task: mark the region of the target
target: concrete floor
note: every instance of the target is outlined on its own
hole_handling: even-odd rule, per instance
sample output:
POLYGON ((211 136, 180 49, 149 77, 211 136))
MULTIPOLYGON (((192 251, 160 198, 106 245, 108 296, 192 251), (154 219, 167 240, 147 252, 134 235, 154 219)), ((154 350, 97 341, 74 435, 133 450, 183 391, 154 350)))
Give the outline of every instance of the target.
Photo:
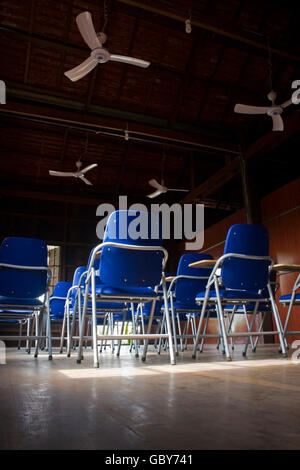
POLYGON ((115 357, 108 351, 101 355, 101 369, 93 369, 91 353, 87 353, 81 366, 75 363, 75 357, 68 359, 64 355, 54 354, 53 361, 49 361, 44 353, 35 359, 21 351, 7 350, 7 365, 0 365, 0 449, 7 449, 153 449, 300 449, 300 364, 293 364, 290 358, 282 359, 273 345, 266 345, 258 348, 256 354, 249 353, 247 360, 243 358, 239 346, 234 353, 234 360, 228 364, 214 346, 208 346, 203 354, 192 361, 190 350, 180 355, 177 366, 170 366, 166 354, 159 356, 153 352, 149 353, 145 364, 124 350, 119 358, 115 357))

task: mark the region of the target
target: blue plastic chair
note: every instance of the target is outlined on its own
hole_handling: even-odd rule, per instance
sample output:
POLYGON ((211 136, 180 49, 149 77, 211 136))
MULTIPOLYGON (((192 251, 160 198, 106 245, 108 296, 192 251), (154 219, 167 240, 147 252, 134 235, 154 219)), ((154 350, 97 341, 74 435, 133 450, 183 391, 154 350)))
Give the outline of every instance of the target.
POLYGON ((300 331, 288 331, 288 327, 291 314, 294 308, 295 307, 300 306, 300 293, 297 293, 297 291, 300 287, 300 274, 299 274, 295 281, 292 291, 290 294, 281 295, 279 298, 279 302, 284 306, 288 306, 288 310, 286 318, 283 329, 283 333, 285 340, 287 335, 299 335, 300 331))
POLYGON ((269 270, 273 263, 269 255, 269 246, 268 233, 265 227, 259 225, 243 224, 235 224, 228 231, 223 255, 218 259, 207 283, 206 290, 197 294, 196 302, 203 306, 197 331, 196 342, 193 353, 195 358, 202 324, 207 306, 213 304, 217 306, 220 319, 220 333, 222 337, 227 360, 231 360, 227 338, 241 336, 247 337, 270 334, 278 335, 282 354, 286 354, 281 321, 270 283, 269 270), (246 305, 253 302, 255 304, 249 331, 244 333, 234 333, 226 331, 224 319, 224 307, 230 305, 246 305), (277 330, 275 331, 252 332, 258 307, 261 302, 270 302, 277 330), (216 272, 221 267, 222 288, 219 285, 219 280, 216 272))
POLYGON ((69 289, 72 287, 72 282, 64 281, 59 281, 55 286, 52 294, 49 299, 50 309, 50 315, 52 320, 62 320, 64 316, 65 308, 65 301, 66 301, 69 289))
MULTIPOLYGON (((131 305, 131 309, 134 313, 134 303, 149 302, 159 297, 155 288, 148 286, 157 286, 162 283, 163 294, 165 302, 167 326, 166 333, 162 333, 160 337, 169 338, 170 363, 175 364, 175 359, 172 341, 170 318, 167 303, 167 292, 163 270, 168 256, 167 251, 163 248, 160 236, 161 231, 160 222, 151 220, 151 215, 145 212, 127 211, 121 210, 111 214, 108 220, 104 235, 103 242, 95 247, 92 253, 88 268, 82 319, 82 325, 85 319, 88 301, 92 301, 92 323, 94 366, 99 368, 99 361, 97 343, 97 339, 106 339, 101 335, 97 335, 96 308, 96 302, 124 302, 131 305), (146 237, 136 239, 135 234, 131 232, 132 225, 142 219, 147 222, 146 237), (94 263, 98 253, 100 253, 99 271, 94 268, 94 263)), ((133 335, 109 335, 108 339, 132 339, 136 341, 140 339, 154 339, 156 334, 138 334, 134 332, 133 335)), ((83 340, 83 334, 81 329, 77 363, 81 363, 83 340)))
MULTIPOLYGON (((35 357, 37 357, 39 345, 41 339, 46 339, 46 335, 42 335, 42 329, 44 314, 46 314, 47 328, 48 351, 49 359, 52 359, 52 350, 50 317, 48 287, 49 273, 47 265, 47 246, 45 242, 39 239, 16 237, 9 237, 4 239, 0 247, 0 309, 2 310, 1 317, 20 319, 30 319, 33 313, 36 319, 36 329, 34 337, 30 336, 28 330, 26 336, 22 337, 28 341, 36 340, 35 357), (40 296, 44 296, 44 301, 40 300, 40 296)), ((19 338, 14 336, 6 337, 0 336, 0 339, 7 340, 15 340, 19 338)))
MULTIPOLYGON (((136 315, 139 327, 144 334, 147 326, 147 333, 151 333, 152 327, 156 327, 155 333, 157 334, 165 329, 165 316, 163 307, 164 303, 163 291, 160 285, 157 289, 158 298, 151 302, 143 303, 138 304, 137 309, 136 315)), ((145 339, 143 352, 142 357, 142 361, 145 361, 148 348, 149 341, 145 339)), ((174 276, 172 273, 165 273, 166 283, 165 281, 167 292, 170 286, 170 282, 167 279, 174 276)), ((154 338, 154 348, 157 348, 158 338, 154 338)), ((162 340, 160 337, 159 342, 158 353, 160 353, 161 343, 162 345, 162 340)), ((166 347, 169 340, 165 339, 166 347)))
MULTIPOLYGON (((72 285, 72 282, 65 281, 61 281, 55 284, 52 294, 49 299, 49 303, 50 311, 51 322, 56 324, 60 323, 64 324, 65 320, 65 308, 68 292, 72 285)), ((61 342, 61 336, 57 338, 52 338, 52 342, 59 339, 61 342)))
POLYGON ((61 333, 60 352, 62 354, 64 345, 65 338, 67 341, 67 354, 70 358, 71 347, 74 333, 75 329, 75 325, 77 316, 76 315, 80 318, 81 307, 82 301, 82 290, 84 287, 84 274, 87 270, 87 266, 81 266, 75 269, 72 283, 67 292, 65 303, 64 315, 63 320, 61 333), (64 335, 67 329, 67 336, 64 335))
MULTIPOLYGON (((172 322, 175 352, 178 356, 178 339, 180 342, 181 351, 184 351, 183 339, 185 339, 185 349, 187 346, 187 339, 192 338, 195 342, 196 324, 196 316, 200 314, 202 308, 194 302, 196 296, 199 291, 205 288, 208 279, 211 273, 212 268, 194 268, 189 266, 191 263, 204 260, 212 260, 213 258, 210 254, 186 253, 181 256, 178 264, 177 273, 171 283, 168 291, 168 295, 172 317, 172 322), (181 321, 186 323, 183 334, 181 328, 181 321), (192 334, 189 336, 189 328, 190 324, 192 329, 192 334), (175 320, 175 316, 177 321, 177 326, 175 320)), ((206 323, 204 329, 206 330, 209 319, 216 315, 214 310, 209 309, 206 316, 206 323)))
MULTIPOLYGON (((87 266, 80 266, 75 270, 72 285, 68 293, 66 303, 66 309, 62 328, 60 353, 61 351, 62 354, 65 337, 65 331, 67 328, 67 357, 71 357, 71 352, 74 339, 74 333, 76 329, 76 322, 78 319, 78 325, 81 325, 82 312, 84 300, 85 285, 87 270, 87 266)), ((96 302, 97 314, 96 312, 97 322, 97 326, 102 325, 104 332, 106 328, 109 330, 113 329, 114 319, 109 315, 112 313, 119 313, 123 315, 124 310, 128 310, 123 303, 96 302)), ((91 320, 88 320, 83 327, 85 334, 85 345, 91 338, 89 335, 91 320)), ((86 315, 90 317, 92 310, 92 303, 90 300, 87 304, 86 315)), ((94 269, 99 270, 99 258, 96 258, 94 262, 94 269)), ((102 350, 103 342, 101 342, 101 347, 100 351, 102 350)), ((112 350, 114 350, 114 343, 112 343, 112 350)), ((90 253, 89 261, 90 263, 91 255, 90 253)))

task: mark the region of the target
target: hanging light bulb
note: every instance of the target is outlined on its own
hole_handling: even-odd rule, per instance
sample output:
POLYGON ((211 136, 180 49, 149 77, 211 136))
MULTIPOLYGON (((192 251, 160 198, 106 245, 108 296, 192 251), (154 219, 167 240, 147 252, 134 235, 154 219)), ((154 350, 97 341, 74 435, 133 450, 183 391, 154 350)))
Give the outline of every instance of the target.
POLYGON ((124 138, 127 142, 129 140, 129 136, 128 123, 126 123, 126 129, 124 131, 124 138))
POLYGON ((185 22, 185 29, 186 33, 190 34, 192 31, 192 27, 190 18, 189 20, 188 18, 185 22))

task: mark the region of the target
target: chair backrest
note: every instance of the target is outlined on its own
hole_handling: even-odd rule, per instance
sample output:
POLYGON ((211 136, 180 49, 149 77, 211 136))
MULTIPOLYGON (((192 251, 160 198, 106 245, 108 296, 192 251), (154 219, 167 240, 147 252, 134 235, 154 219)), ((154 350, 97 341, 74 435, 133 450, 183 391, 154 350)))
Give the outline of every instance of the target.
MULTIPOLYGON (((77 267, 74 273, 72 284, 72 286, 78 286, 79 284, 80 278, 83 273, 87 270, 87 267, 85 266, 79 266, 81 267, 77 267)), ((73 305, 75 300, 77 290, 76 289, 72 289, 70 296, 71 300, 71 305, 73 305)), ((81 287, 84 287, 84 278, 83 280, 83 284, 82 282, 81 287)))
POLYGON ((177 276, 184 275, 188 276, 203 277, 207 278, 202 280, 196 279, 178 279, 175 284, 175 296, 177 301, 187 304, 194 304, 196 295, 201 291, 205 289, 207 282, 207 280, 211 272, 212 268, 195 268, 189 267, 189 264, 198 261, 214 259, 211 255, 206 253, 201 254, 197 253, 187 253, 182 255, 179 261, 177 272, 177 276))
MULTIPOLYGON (((137 287, 142 286, 147 287, 159 284, 162 274, 162 266, 163 252, 159 250, 150 250, 152 251, 125 249, 116 247, 104 247, 100 259, 100 272, 101 282, 116 287, 137 287)), ((116 242, 120 244, 138 245, 145 247, 162 246, 160 221, 151 221, 151 214, 146 212, 127 211, 121 210, 111 214, 108 220, 104 235, 103 242, 116 242), (134 224, 138 224, 139 219, 141 221, 144 238, 136 238, 132 231, 134 224), (158 233, 158 238, 153 237, 153 233, 158 233)))
POLYGON ((55 285, 52 296, 50 298, 50 313, 53 315, 62 317, 64 314, 65 301, 67 296, 68 291, 72 285, 72 282, 64 281, 60 281, 55 285), (59 297, 60 298, 55 298, 55 297, 59 297))
MULTIPOLYGON (((223 285, 228 288, 233 289, 246 290, 254 292, 264 288, 267 284, 269 275, 268 271, 269 261, 259 260, 252 260, 230 257, 223 261, 221 273, 223 285)), ((224 254, 235 253, 254 256, 269 256, 269 242, 267 229, 264 226, 252 224, 234 224, 228 231, 224 250, 224 254)))
MULTIPOLYGON (((0 268, 0 295, 16 298, 36 298, 45 293, 47 285, 47 270, 25 270, 9 268, 0 268)), ((38 239, 18 237, 6 237, 3 241, 0 247, 0 263, 22 266, 33 267, 42 267, 47 268, 47 246, 45 242, 38 239)))

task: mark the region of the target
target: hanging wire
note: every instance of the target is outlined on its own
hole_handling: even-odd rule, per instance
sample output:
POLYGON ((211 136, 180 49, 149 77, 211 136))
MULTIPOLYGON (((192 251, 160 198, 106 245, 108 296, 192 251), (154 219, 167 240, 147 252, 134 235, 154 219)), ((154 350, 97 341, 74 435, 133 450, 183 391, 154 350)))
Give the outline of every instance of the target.
POLYGON ((86 136, 84 147, 84 150, 82 154, 80 155, 79 159, 80 163, 83 156, 84 158, 87 154, 89 139, 89 134, 87 131, 86 136))
POLYGON ((104 34, 108 21, 108 9, 107 0, 104 0, 104 21, 103 26, 101 30, 101 32, 103 32, 104 34))
POLYGON ((164 182, 164 175, 165 165, 166 155, 165 150, 165 146, 163 146, 163 155, 162 159, 161 174, 161 181, 164 182))
POLYGON ((274 90, 273 89, 273 85, 272 72, 272 54, 270 44, 270 40, 268 36, 266 36, 267 47, 268 51, 268 69, 269 73, 270 91, 274 90))

